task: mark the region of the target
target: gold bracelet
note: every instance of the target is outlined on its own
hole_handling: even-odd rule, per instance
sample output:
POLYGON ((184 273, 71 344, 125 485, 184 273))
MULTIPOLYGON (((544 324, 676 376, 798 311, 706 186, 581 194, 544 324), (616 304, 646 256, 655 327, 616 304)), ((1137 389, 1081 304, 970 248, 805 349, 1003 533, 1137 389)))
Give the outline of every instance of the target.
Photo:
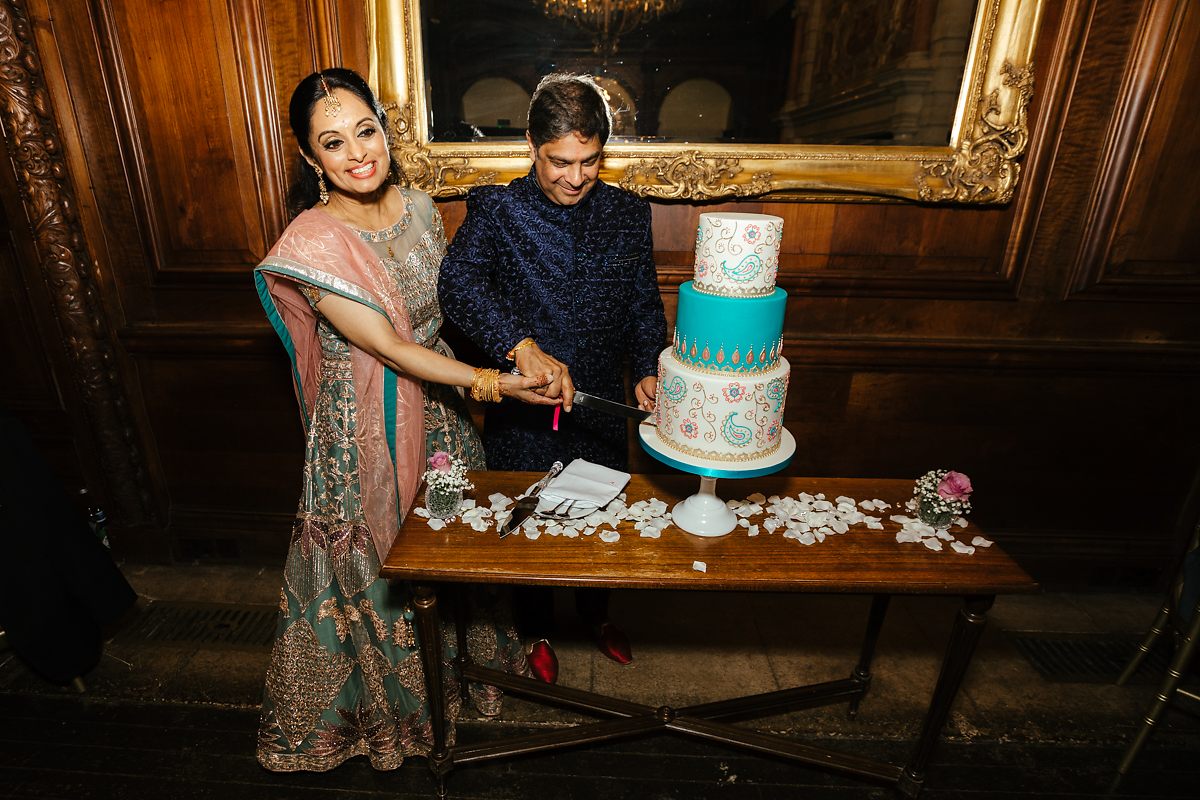
POLYGON ((536 344, 535 340, 531 337, 525 337, 509 350, 505 357, 509 360, 514 360, 516 353, 521 349, 528 346, 536 344))
POLYGON ((478 402, 499 402, 501 399, 499 377, 499 369, 475 368, 470 391, 471 398, 478 402))

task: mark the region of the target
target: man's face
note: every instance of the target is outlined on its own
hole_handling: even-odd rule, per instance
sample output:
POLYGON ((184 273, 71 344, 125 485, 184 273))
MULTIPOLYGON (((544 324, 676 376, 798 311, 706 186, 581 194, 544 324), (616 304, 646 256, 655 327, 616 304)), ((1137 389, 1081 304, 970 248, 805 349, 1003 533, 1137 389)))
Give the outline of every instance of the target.
POLYGON ((598 136, 584 138, 576 132, 535 147, 527 132, 526 138, 529 145, 536 179, 540 188, 553 203, 561 205, 574 205, 581 201, 594 186, 598 179, 602 149, 598 136))

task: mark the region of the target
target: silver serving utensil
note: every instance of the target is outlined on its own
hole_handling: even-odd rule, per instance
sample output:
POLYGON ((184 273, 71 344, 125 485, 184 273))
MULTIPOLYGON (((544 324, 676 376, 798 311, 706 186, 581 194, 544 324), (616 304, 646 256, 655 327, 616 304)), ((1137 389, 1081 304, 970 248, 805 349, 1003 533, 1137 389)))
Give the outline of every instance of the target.
POLYGON ((524 495, 518 498, 511 515, 499 529, 500 538, 503 538, 516 530, 534 511, 538 504, 540 493, 550 481, 559 474, 563 468, 562 462, 556 461, 545 475, 524 495))

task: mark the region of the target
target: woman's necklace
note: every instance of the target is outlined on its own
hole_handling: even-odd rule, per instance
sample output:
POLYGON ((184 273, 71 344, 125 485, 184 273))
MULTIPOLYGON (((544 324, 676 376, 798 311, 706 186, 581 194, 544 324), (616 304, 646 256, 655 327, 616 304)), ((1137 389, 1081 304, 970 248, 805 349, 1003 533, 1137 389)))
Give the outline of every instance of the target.
MULTIPOLYGON (((339 217, 357 231, 361 237, 366 241, 374 243, 386 243, 386 251, 389 259, 395 260, 395 252, 392 242, 402 233, 406 226, 404 216, 397 222, 392 225, 379 230, 373 226, 365 226, 356 220, 353 215, 348 214, 345 207, 341 205, 339 217)), ((382 198, 374 205, 382 205, 382 198)))

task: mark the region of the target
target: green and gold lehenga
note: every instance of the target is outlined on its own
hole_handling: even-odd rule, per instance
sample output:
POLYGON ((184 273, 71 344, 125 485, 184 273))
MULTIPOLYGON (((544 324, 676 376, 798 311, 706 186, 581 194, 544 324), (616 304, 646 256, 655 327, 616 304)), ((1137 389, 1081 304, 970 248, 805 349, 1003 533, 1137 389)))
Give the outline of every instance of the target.
MULTIPOLYGON (((265 309, 289 353, 307 433, 302 493, 285 566, 278 629, 267 676, 257 752, 260 763, 271 771, 328 770, 354 755, 366 755, 375 769, 396 769, 407 755, 427 754, 433 742, 426 693, 407 590, 379 578, 380 562, 415 494, 425 458, 435 450, 446 450, 476 469, 484 466, 482 447, 460 395, 450 386, 424 384, 394 373, 346 341, 314 308, 318 299, 331 292, 353 299, 385 315, 402 338, 448 353, 438 336, 442 320, 436 297, 437 273, 446 244, 440 217, 427 196, 404 189, 405 213, 399 222, 382 232, 356 231, 318 209, 305 212, 295 220, 256 271, 256 284, 265 309)), ((526 669, 525 658, 503 602, 484 591, 475 594, 467 645, 475 661, 522 674, 526 669)), ((498 714, 501 694, 494 687, 470 686, 471 699, 482 714, 498 714)), ((455 681, 445 684, 452 726, 461 705, 455 681)))

